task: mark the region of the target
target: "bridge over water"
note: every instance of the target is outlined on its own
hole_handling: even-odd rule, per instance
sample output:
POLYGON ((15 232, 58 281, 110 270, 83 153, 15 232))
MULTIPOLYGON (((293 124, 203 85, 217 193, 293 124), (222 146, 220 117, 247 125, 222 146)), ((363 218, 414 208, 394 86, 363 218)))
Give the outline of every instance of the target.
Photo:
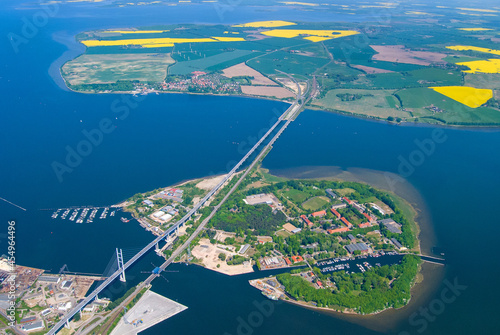
MULTIPOLYGON (((125 271, 144 255, 160 243, 159 242, 176 233, 180 227, 188 221, 213 195, 223 187, 251 155, 256 151, 275 129, 281 125, 282 126, 249 167, 237 183, 219 204, 215 207, 213 211, 196 230, 179 250, 183 250, 197 235, 208 221, 215 213, 219 209, 222 204, 243 179, 252 167, 257 163, 267 150, 277 139, 300 111, 304 103, 299 104, 299 100, 303 98, 298 83, 299 93, 296 100, 278 119, 271 127, 237 164, 233 168, 225 177, 182 218, 169 228, 161 235, 154 239, 137 253, 121 267, 113 273, 91 293, 60 320, 47 334, 52 335, 64 326, 69 324, 69 320, 82 310, 85 306, 95 299, 98 295, 101 292, 116 279, 124 275, 125 271)), ((170 257, 161 267, 163 271, 175 257, 170 257)), ((152 275, 146 281, 148 285, 157 275, 152 275)))

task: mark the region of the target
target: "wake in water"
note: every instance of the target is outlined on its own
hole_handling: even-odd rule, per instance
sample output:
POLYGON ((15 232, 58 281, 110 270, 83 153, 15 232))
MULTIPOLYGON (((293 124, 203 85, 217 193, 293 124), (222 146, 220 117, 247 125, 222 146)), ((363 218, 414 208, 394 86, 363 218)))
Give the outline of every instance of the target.
POLYGON ((26 209, 9 201, 5 199, 0 197, 0 200, 2 200, 20 209, 24 211, 26 211, 26 209))

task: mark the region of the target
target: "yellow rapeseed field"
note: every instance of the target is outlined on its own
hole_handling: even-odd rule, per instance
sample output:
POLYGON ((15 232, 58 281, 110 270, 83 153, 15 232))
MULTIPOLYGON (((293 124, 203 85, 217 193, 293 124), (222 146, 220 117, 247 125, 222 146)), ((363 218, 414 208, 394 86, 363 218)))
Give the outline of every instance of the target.
POLYGON ((453 50, 461 51, 466 50, 470 50, 477 51, 481 52, 494 54, 496 55, 500 55, 500 50, 491 49, 479 47, 471 46, 455 45, 457 46, 447 46, 446 48, 453 50))
POLYGON ((461 65, 466 66, 470 68, 470 70, 462 71, 465 73, 500 73, 500 59, 487 59, 489 60, 485 60, 473 61, 457 63, 457 65, 461 65))
POLYGON ((445 86, 441 87, 429 87, 437 92, 446 96, 471 108, 475 108, 479 107, 493 97, 493 91, 490 89, 479 89, 471 87, 457 86, 445 86))
POLYGON ((303 38, 311 41, 316 42, 347 36, 353 35, 359 33, 357 31, 347 30, 311 30, 289 29, 276 29, 260 33, 268 36, 277 37, 292 38, 296 37, 300 35, 310 35, 303 38))
POLYGON ((492 30, 494 29, 488 28, 458 28, 459 30, 468 31, 487 31, 492 30))
POLYGON ((216 42, 224 42, 245 41, 245 38, 233 37, 212 37, 208 38, 161 38, 139 39, 108 40, 86 40, 81 42, 88 47, 105 46, 118 46, 135 45, 139 45, 145 48, 170 47, 174 46, 174 44, 189 43, 216 42))
POLYGON ((231 27, 248 27, 257 28, 261 27, 266 28, 280 27, 285 26, 296 25, 296 23, 292 22, 277 20, 273 21, 261 21, 251 22, 243 24, 234 25, 231 27))

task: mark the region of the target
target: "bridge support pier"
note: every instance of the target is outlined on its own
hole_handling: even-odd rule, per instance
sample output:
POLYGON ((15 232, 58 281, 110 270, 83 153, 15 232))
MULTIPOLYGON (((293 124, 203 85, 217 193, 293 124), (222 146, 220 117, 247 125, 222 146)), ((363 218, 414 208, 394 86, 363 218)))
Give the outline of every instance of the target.
POLYGON ((70 329, 69 320, 67 320, 65 324, 65 328, 70 329))
POLYGON ((122 251, 122 249, 120 249, 116 248, 116 249, 118 264, 119 269, 121 269, 121 273, 119 278, 121 282, 126 282, 126 280, 124 266, 122 251))
POLYGON ((160 250, 159 245, 159 241, 157 244, 156 242, 155 251, 158 252, 159 248, 160 250))

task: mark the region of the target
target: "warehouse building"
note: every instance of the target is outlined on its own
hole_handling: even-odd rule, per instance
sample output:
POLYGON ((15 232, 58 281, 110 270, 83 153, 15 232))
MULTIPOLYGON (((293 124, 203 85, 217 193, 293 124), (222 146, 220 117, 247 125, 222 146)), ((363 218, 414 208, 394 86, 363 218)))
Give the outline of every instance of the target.
POLYGON ((401 229, 401 225, 391 219, 383 219, 385 220, 380 220, 379 223, 384 225, 391 233, 401 234, 402 233, 401 229))
POLYGON ((346 247, 347 251, 352 254, 356 251, 360 251, 361 253, 365 253, 369 252, 369 248, 365 243, 361 242, 359 243, 352 244, 346 245, 346 247))

